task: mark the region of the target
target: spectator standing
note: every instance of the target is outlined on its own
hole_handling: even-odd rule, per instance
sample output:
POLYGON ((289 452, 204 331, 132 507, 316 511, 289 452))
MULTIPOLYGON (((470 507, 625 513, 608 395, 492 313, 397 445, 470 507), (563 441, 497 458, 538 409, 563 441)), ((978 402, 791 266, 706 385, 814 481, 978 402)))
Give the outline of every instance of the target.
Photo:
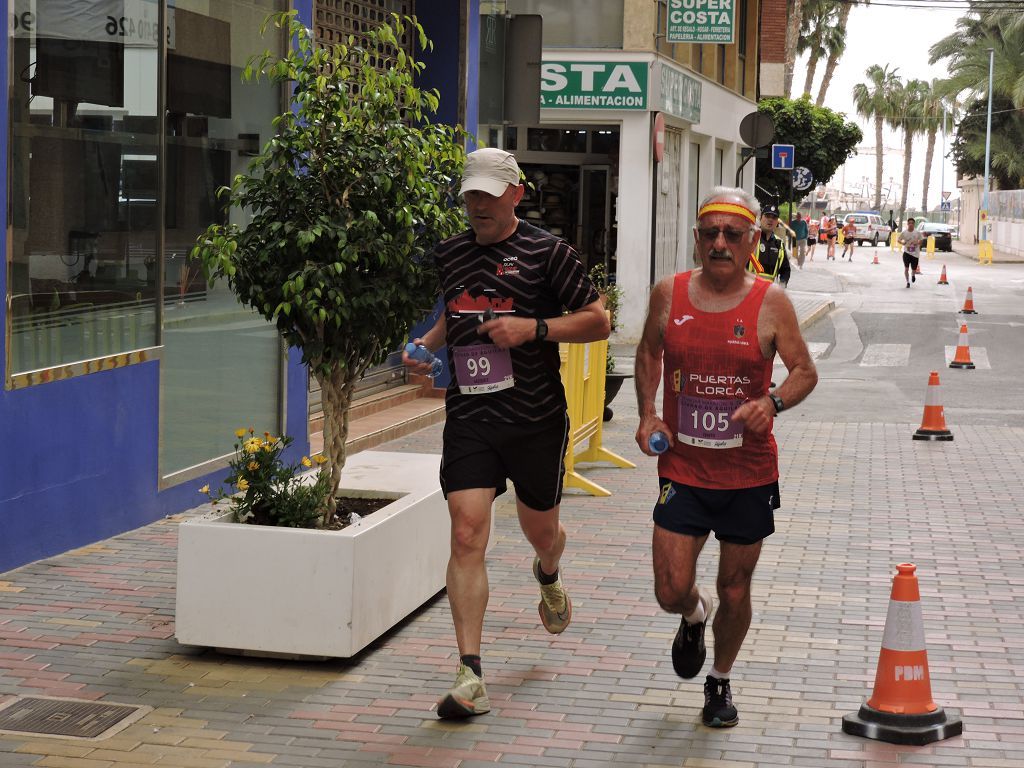
POLYGON ((802 212, 797 212, 792 228, 795 235, 796 243, 796 254, 798 267, 801 271, 807 254, 807 248, 809 233, 808 221, 803 217, 802 212))

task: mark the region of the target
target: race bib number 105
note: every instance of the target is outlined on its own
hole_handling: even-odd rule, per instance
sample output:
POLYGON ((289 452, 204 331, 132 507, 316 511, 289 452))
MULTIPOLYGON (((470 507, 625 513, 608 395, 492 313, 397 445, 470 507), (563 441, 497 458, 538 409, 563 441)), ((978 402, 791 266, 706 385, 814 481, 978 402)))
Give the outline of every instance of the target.
POLYGON ((704 448, 723 449, 741 446, 743 441, 743 424, 734 424, 729 417, 743 401, 736 399, 715 400, 684 395, 680 395, 677 400, 678 412, 678 429, 677 440, 682 443, 704 448))

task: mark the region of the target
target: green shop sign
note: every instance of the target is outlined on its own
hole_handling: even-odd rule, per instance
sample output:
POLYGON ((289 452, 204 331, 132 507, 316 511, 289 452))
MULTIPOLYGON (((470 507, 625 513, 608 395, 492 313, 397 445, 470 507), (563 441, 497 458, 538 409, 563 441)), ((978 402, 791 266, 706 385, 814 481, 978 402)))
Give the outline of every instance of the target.
POLYGON ((734 21, 735 17, 734 0, 668 0, 666 39, 667 43, 715 43, 732 44, 734 40, 734 21))
POLYGON ((541 65, 541 107, 550 108, 633 110, 646 110, 648 101, 648 64, 644 62, 543 61, 541 65))

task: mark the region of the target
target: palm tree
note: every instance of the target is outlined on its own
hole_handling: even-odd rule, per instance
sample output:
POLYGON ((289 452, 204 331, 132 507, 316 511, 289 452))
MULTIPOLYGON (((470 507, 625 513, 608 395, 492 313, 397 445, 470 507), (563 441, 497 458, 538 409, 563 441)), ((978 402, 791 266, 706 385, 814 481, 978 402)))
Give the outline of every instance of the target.
POLYGON ((883 167, 883 127, 886 120, 893 115, 892 94, 899 84, 896 73, 897 69, 890 70, 888 66, 871 65, 865 72, 868 82, 855 85, 853 92, 854 105, 858 114, 874 121, 876 150, 875 188, 874 209, 880 211, 883 167))
POLYGON ((792 0, 788 5, 789 15, 787 24, 784 53, 784 93, 787 99, 791 97, 793 75, 797 56, 797 47, 800 35, 800 31, 803 14, 803 8, 805 0, 792 0))
POLYGON ((903 130, 904 142, 904 161, 903 180, 899 210, 899 217, 902 222, 905 216, 914 136, 922 132, 921 112, 923 100, 929 84, 921 80, 912 79, 904 83, 900 83, 898 88, 894 91, 892 100, 893 110, 887 120, 891 127, 903 130))
MULTIPOLYGON (((950 110, 950 100, 944 96, 944 82, 934 78, 930 85, 926 85, 922 93, 921 107, 922 129, 927 137, 924 180, 922 195, 922 210, 927 214, 928 210, 927 201, 930 182, 930 174, 933 158, 937 132, 943 120, 944 113, 950 110)), ((953 113, 955 117, 955 100, 953 113)))
POLYGON ((830 84, 839 60, 845 51, 845 34, 848 20, 852 7, 863 2, 868 5, 869 0, 842 0, 838 3, 839 11, 837 26, 843 32, 842 44, 835 50, 830 50, 825 70, 816 101, 816 106, 823 106, 824 101, 828 86, 830 84))
POLYGON ((809 97, 818 62, 821 58, 830 56, 843 47, 843 32, 838 26, 838 9, 832 0, 810 0, 804 10, 804 17, 797 49, 799 54, 809 53, 808 67, 803 92, 809 97))
MULTIPOLYGON (((989 49, 993 50, 993 101, 1004 100, 1014 110, 1024 110, 1024 15, 1020 11, 988 10, 980 3, 972 2, 970 14, 958 20, 955 31, 932 46, 929 51, 931 64, 943 59, 948 59, 950 76, 944 89, 950 95, 965 94, 965 100, 988 99, 989 49)), ((1009 131, 1008 136, 992 136, 990 167, 1008 170, 1011 179, 1021 164, 1019 136, 1021 114, 1010 114, 1004 129, 1009 131), (1011 133, 1014 138, 1004 141, 1011 133)), ((958 137, 970 157, 984 154, 976 135, 980 131, 983 141, 985 130, 977 126, 977 120, 958 125, 958 137)))

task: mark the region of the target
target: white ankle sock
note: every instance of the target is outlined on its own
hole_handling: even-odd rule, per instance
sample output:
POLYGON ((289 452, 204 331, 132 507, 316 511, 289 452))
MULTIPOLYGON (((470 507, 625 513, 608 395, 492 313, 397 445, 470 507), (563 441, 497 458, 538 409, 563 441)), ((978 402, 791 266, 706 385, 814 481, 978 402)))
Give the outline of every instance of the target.
POLYGON ((706 611, 702 600, 698 599, 697 608, 690 614, 683 617, 686 623, 691 625, 703 623, 706 617, 706 611))
POLYGON ((729 673, 724 673, 720 672, 715 668, 713 667, 708 675, 716 679, 729 680, 730 678, 729 673))

